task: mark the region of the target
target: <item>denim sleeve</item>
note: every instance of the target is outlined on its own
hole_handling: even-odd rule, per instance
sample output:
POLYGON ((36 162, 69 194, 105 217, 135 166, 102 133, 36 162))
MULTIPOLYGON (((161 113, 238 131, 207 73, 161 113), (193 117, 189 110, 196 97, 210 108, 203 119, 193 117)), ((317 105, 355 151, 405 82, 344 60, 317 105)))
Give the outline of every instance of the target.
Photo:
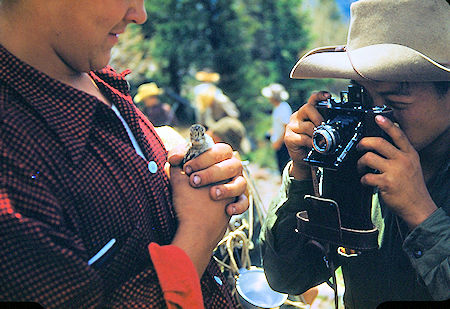
POLYGON ((428 218, 413 230, 410 233, 404 241, 403 248, 410 260, 412 265, 421 279, 427 287, 430 293, 435 300, 445 300, 450 298, 450 217, 441 207, 428 218))
POLYGON ((305 248, 308 239, 295 232, 296 224, 296 213, 303 210, 303 198, 305 194, 312 194, 313 190, 312 181, 309 180, 301 181, 296 180, 288 176, 289 163, 285 169, 283 175, 282 183, 279 194, 271 203, 267 217, 263 225, 261 236, 261 240, 263 244, 264 255, 263 262, 265 273, 270 286, 277 291, 297 295, 325 281, 330 277, 330 273, 325 264, 321 253, 313 248, 305 248))

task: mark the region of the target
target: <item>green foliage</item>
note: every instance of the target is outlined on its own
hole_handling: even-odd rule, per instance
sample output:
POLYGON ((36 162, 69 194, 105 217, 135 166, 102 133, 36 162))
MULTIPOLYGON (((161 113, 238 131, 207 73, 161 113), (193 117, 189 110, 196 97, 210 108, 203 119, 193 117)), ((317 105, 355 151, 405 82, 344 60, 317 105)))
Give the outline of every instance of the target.
POLYGON ((243 83, 237 82, 243 71, 242 63, 249 63, 247 48, 241 34, 241 24, 232 7, 233 1, 221 0, 214 1, 166 0, 159 0, 146 3, 150 18, 143 28, 147 38, 152 40, 152 55, 158 64, 160 70, 154 74, 153 78, 163 83, 168 84, 176 91, 180 92, 184 84, 188 83, 195 71, 208 67, 221 73, 221 79, 220 86, 232 94, 239 93, 243 83))
MULTIPOLYGON (((299 52, 305 49, 309 40, 309 35, 305 28, 304 22, 305 16, 300 7, 301 1, 295 0, 280 0, 276 1, 266 0, 256 0, 252 1, 238 1, 239 15, 245 17, 248 33, 248 40, 251 44, 250 53, 251 53, 252 63, 247 73, 256 95, 260 95, 260 89, 271 83, 276 82, 283 84, 291 95, 290 103, 304 101, 303 92, 303 83, 289 78, 290 71, 298 57, 299 52)), ((241 103, 242 108, 246 110, 248 105, 253 105, 252 99, 251 101, 241 103)))
POLYGON ((341 14, 335 0, 308 0, 307 5, 309 6, 310 16, 312 16, 311 20, 308 24, 308 28, 312 34, 311 47, 338 45, 345 45, 348 27, 347 22, 343 22, 344 17, 341 14))

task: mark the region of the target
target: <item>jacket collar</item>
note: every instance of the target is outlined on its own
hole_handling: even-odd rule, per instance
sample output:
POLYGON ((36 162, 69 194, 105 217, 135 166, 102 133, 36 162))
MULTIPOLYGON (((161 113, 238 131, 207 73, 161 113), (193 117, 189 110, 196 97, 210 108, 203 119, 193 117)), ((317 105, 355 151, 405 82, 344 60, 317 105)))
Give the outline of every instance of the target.
MULTIPOLYGON (((101 104, 99 100, 88 94, 56 80, 28 65, 16 57, 0 45, 0 81, 12 89, 33 107, 36 111, 45 121, 51 129, 55 131, 58 137, 67 149, 73 160, 76 161, 81 158, 91 126, 93 116, 98 104, 101 104)), ((124 76, 128 71, 123 74, 117 74, 111 67, 107 67, 97 72, 92 72, 88 74, 97 81, 102 80, 112 86, 117 94, 121 96, 128 97, 129 88, 124 76)))

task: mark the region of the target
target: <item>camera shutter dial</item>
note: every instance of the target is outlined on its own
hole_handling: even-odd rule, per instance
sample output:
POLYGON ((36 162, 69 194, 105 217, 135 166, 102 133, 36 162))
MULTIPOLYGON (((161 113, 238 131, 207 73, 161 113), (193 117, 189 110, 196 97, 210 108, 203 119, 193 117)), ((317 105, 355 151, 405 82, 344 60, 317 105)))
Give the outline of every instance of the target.
POLYGON ((313 134, 313 146, 316 151, 322 154, 326 154, 335 150, 337 145, 338 145, 340 140, 338 132, 330 125, 322 124, 316 128, 313 134))

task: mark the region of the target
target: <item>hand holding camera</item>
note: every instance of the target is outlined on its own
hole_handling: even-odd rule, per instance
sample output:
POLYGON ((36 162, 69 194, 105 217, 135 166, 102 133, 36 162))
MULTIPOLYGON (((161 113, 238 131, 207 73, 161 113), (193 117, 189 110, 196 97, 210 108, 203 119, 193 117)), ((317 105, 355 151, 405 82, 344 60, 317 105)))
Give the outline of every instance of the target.
MULTIPOLYGON (((311 167, 320 168, 320 173, 314 175, 321 191, 314 197, 308 197, 310 204, 309 219, 328 227, 335 225, 336 230, 349 228, 364 231, 371 231, 373 227, 370 217, 371 196, 376 187, 385 203, 413 228, 436 209, 422 178, 415 174, 422 174, 417 153, 403 132, 392 120, 392 110, 385 106, 369 106, 370 100, 362 87, 353 83, 346 91, 341 92, 341 101, 336 102, 327 92, 314 93, 306 104, 292 116, 286 130, 285 141, 293 161, 290 175, 299 180, 312 178, 311 167), (326 212, 335 208, 327 217, 326 212), (329 221, 334 216, 338 219, 329 221)), ((312 236, 324 237, 328 240, 329 234, 314 231, 312 236)), ((364 246, 374 247, 375 243, 371 240, 363 240, 364 246)), ((340 231, 340 239, 330 236, 338 245, 343 239, 340 231)), ((358 242, 345 242, 350 247, 358 247, 358 242)))
POLYGON ((303 106, 291 116, 290 121, 286 127, 285 139, 284 140, 289 152, 290 156, 293 160, 293 164, 291 168, 290 175, 299 180, 310 179, 311 177, 311 168, 304 160, 312 147, 312 139, 314 128, 318 127, 324 120, 322 116, 315 107, 317 103, 331 98, 331 96, 328 92, 322 91, 320 92, 312 93, 307 103, 303 106))
POLYGON ((402 130, 397 125, 387 118, 381 117, 376 117, 376 123, 392 138, 392 143, 380 138, 372 137, 364 138, 358 145, 358 150, 365 153, 358 162, 358 170, 362 171, 368 168, 379 171, 378 173, 366 173, 361 178, 362 184, 378 188, 378 192, 387 206, 388 206, 407 223, 410 229, 414 228, 422 222, 437 209, 426 187, 422 171, 420 159, 418 154, 402 130))

